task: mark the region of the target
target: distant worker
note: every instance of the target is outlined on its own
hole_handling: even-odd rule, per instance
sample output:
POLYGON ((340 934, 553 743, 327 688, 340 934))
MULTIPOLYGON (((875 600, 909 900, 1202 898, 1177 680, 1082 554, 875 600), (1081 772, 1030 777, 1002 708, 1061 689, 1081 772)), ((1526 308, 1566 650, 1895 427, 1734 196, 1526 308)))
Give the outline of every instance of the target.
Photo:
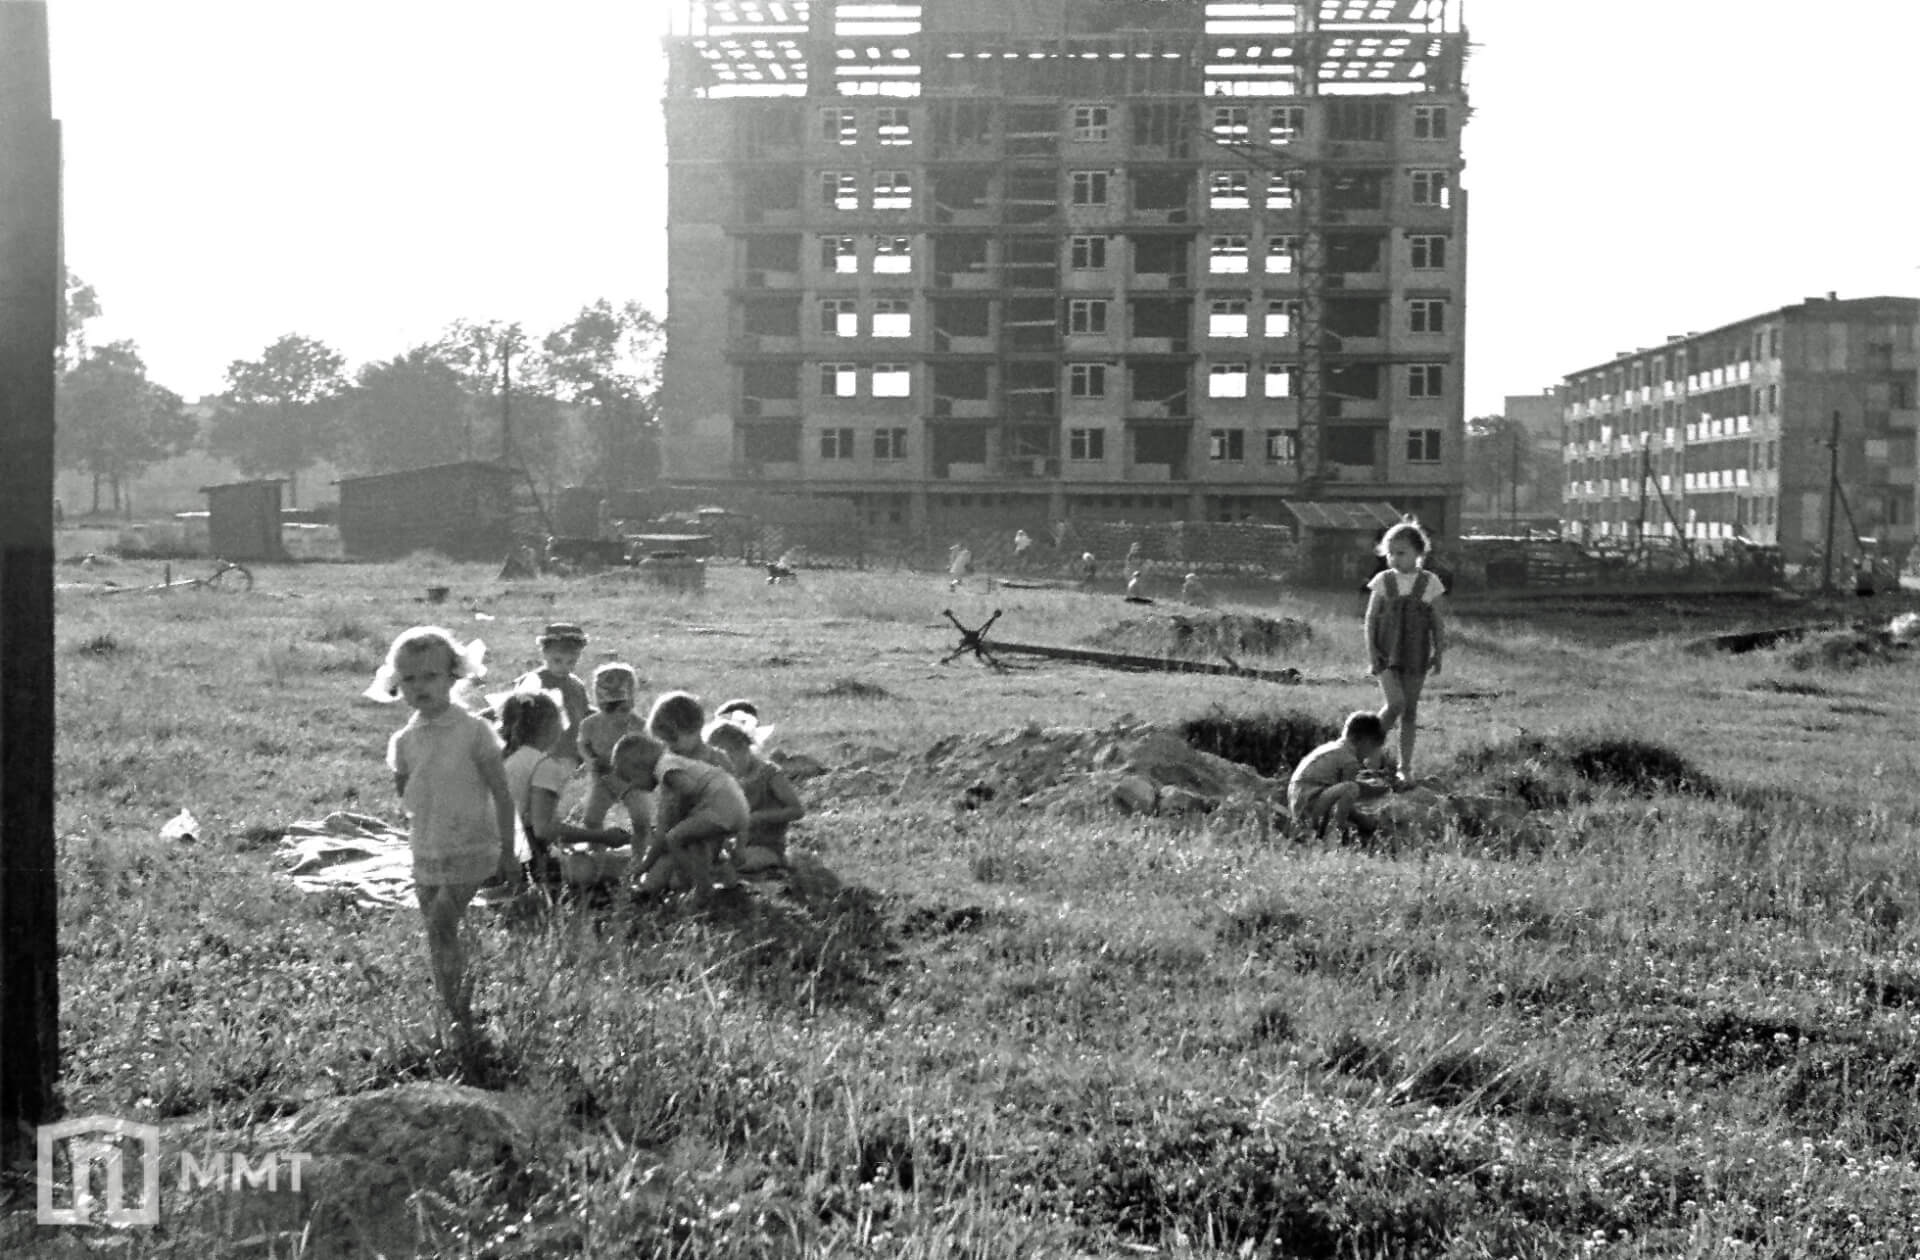
POLYGON ((57 527, 64 525, 64 508, 61 499, 57 497, 53 501, 52 512, 53 524, 57 527))
POLYGON ((1129 573, 1139 571, 1143 566, 1142 544, 1137 540, 1131 544, 1127 553, 1124 566, 1129 573))
POLYGON ((1027 554, 1033 544, 1033 539, 1024 528, 1016 530, 1013 541, 1014 558, 1017 567, 1024 568, 1027 561, 1027 554))
POLYGON ((1079 563, 1079 570, 1080 578, 1083 584, 1090 584, 1094 581, 1097 574, 1097 563, 1092 552, 1088 551, 1082 553, 1079 563))
POLYGON ((970 549, 956 542, 950 548, 950 560, 949 567, 950 579, 949 586, 950 590, 958 590, 965 578, 971 574, 973 569, 972 555, 970 549))
POLYGON ((1197 573, 1190 572, 1185 575, 1181 593, 1182 602, 1203 607, 1212 607, 1214 603, 1213 595, 1200 579, 1197 573))
POLYGON ((1126 589, 1126 599, 1133 600, 1141 598, 1140 590, 1142 575, 1140 571, 1136 569, 1129 573, 1126 589))

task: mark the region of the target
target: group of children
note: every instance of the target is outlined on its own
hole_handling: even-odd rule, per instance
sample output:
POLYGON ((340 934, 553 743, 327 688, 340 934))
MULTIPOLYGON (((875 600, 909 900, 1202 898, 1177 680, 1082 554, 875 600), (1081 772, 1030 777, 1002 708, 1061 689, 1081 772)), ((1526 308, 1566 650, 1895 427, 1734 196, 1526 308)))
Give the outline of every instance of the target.
POLYGON ((1360 711, 1348 715, 1340 738, 1317 747, 1298 764, 1289 781, 1288 809, 1297 833, 1318 836, 1371 829, 1366 816, 1354 807, 1412 783, 1419 703, 1426 678, 1440 671, 1446 638, 1440 600, 1446 589, 1439 576, 1423 568, 1430 541, 1417 523, 1407 519, 1386 530, 1378 549, 1388 564, 1369 581, 1364 626, 1370 673, 1380 685, 1384 705, 1376 712, 1360 711), (1386 745, 1397 725, 1400 736, 1397 766, 1387 758, 1386 745))
POLYGON ((751 700, 729 700, 710 722, 697 698, 681 690, 659 695, 643 719, 636 707, 640 680, 631 665, 610 662, 593 671, 591 693, 575 672, 589 638, 578 625, 549 624, 537 641, 544 663, 493 700, 498 729, 478 712, 472 681, 484 673, 479 644, 460 646, 444 628, 415 626, 395 639, 368 696, 406 702, 414 714, 389 742, 387 759, 409 820, 417 898, 425 918, 435 985, 458 1027, 469 1028, 472 1015, 459 928, 466 907, 484 885, 499 880, 518 890, 528 880, 559 882, 559 846, 633 846, 628 880, 640 891, 685 895, 697 903, 740 876, 776 874, 786 866, 786 834, 805 806, 788 778, 759 751, 768 732, 751 700), (564 817, 561 798, 577 772, 591 776, 578 822, 564 817), (631 832, 605 826, 616 801, 626 808, 631 832))

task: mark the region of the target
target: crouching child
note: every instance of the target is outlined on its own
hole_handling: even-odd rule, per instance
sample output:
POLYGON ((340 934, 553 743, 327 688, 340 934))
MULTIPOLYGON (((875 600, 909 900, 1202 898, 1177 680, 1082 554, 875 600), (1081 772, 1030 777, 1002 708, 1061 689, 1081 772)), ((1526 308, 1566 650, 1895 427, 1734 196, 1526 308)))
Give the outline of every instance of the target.
POLYGON ((1347 717, 1341 738, 1317 747, 1298 764, 1289 781, 1288 802, 1295 832, 1299 836, 1321 837, 1331 832, 1337 836, 1350 830, 1364 836, 1375 830, 1370 819, 1354 810, 1357 803, 1387 795, 1392 790, 1386 782, 1365 770, 1365 764, 1385 747, 1386 728, 1377 714, 1360 710, 1347 717))
POLYGON ((804 801, 782 770, 761 755, 754 734, 743 726, 723 719, 713 723, 707 735, 707 743, 727 756, 749 807, 748 823, 741 837, 741 848, 736 865, 741 875, 763 875, 777 873, 786 867, 787 835, 790 825, 805 816, 804 801))
POLYGON ((739 784, 728 772, 711 763, 676 753, 650 735, 636 732, 622 737, 612 752, 614 778, 633 789, 654 792, 654 824, 650 843, 632 871, 640 889, 687 892, 696 903, 710 897, 723 853, 748 825, 749 807, 739 784))

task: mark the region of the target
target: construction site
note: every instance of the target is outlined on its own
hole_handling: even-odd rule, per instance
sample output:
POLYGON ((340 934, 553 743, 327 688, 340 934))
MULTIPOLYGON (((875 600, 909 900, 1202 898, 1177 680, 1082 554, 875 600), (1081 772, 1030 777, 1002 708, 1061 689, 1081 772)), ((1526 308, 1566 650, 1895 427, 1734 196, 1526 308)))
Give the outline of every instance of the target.
MULTIPOLYGON (((1457 530, 1463 478, 1462 360, 1467 207, 1461 180, 1467 39, 1456 2, 1437 0, 940 0, 888 4, 798 0, 716 0, 681 5, 668 46, 669 313, 663 383, 665 477, 715 492, 841 498, 864 530, 923 538, 1071 522, 1308 524, 1310 520, 1411 513, 1443 535, 1457 530)), ((1341 580, 1370 569, 1364 549, 1343 538, 1319 566, 1341 580)))

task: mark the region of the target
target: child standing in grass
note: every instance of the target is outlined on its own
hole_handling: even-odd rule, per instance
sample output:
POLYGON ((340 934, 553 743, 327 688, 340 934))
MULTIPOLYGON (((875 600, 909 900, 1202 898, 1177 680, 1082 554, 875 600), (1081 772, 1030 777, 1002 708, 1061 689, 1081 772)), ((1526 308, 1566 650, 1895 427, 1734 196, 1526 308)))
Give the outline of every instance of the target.
POLYGON ((586 685, 575 673, 582 653, 589 640, 583 629, 578 624, 561 622, 547 625, 535 642, 543 658, 542 667, 524 675, 516 682, 515 690, 521 692, 556 692, 560 698, 561 710, 565 718, 561 746, 566 756, 577 756, 576 741, 580 725, 589 713, 590 703, 586 685))
POLYGON ((1398 769, 1403 781, 1412 779, 1419 701, 1426 677, 1440 670, 1445 641, 1444 625, 1438 602, 1446 589, 1438 577, 1421 567, 1429 542, 1419 524, 1407 519, 1386 530, 1378 549, 1389 565, 1369 581, 1365 625, 1371 672, 1380 682, 1384 703, 1378 715, 1387 733, 1399 725, 1400 760, 1398 769))
POLYGON ((662 741, 646 733, 623 736, 613 755, 614 771, 624 782, 655 793, 656 811, 653 838, 634 869, 634 877, 642 889, 662 888, 687 892, 695 902, 704 902, 711 894, 724 847, 747 826, 749 810, 740 786, 728 772, 707 761, 675 753, 662 741))
POLYGON ((402 633, 393 643, 375 685, 397 694, 415 712, 389 742, 387 760, 410 821, 410 844, 417 897, 426 923, 429 957, 438 993, 457 1029, 471 1032, 473 1016, 461 928, 466 908, 482 884, 497 874, 517 884, 512 801, 498 739, 485 721, 451 702, 456 683, 476 670, 445 629, 419 626, 402 633))
POLYGON ((596 711, 584 719, 579 730, 578 750, 588 761, 593 778, 581 820, 588 829, 600 829, 612 804, 619 799, 627 808, 635 831, 640 830, 646 817, 646 797, 632 793, 616 782, 612 774, 612 751, 624 734, 644 731, 646 725, 634 708, 639 681, 633 666, 616 662, 601 665, 592 675, 596 711))
POLYGON ((789 826, 804 817, 805 807, 800 795, 780 768, 760 755, 756 730, 722 717, 710 727, 705 741, 728 757, 749 809, 736 867, 740 874, 751 875, 778 871, 786 867, 786 845, 789 826))
POLYGON ((505 771, 514 806, 518 851, 525 853, 535 879, 546 885, 555 882, 559 872, 551 851, 556 842, 583 841, 609 845, 627 844, 628 834, 620 830, 579 827, 562 821, 558 815, 559 800, 577 765, 561 746, 564 726, 561 707, 549 693, 520 691, 504 701, 499 728, 505 747, 505 771))
POLYGON ((1288 789, 1289 812, 1297 835, 1321 837, 1331 830, 1337 835, 1350 827, 1366 832, 1370 827, 1351 811, 1358 801, 1386 794, 1386 785, 1362 779, 1365 763, 1383 749, 1387 734, 1379 716, 1363 711, 1348 715, 1341 738, 1319 746, 1302 759, 1290 778, 1288 789))

